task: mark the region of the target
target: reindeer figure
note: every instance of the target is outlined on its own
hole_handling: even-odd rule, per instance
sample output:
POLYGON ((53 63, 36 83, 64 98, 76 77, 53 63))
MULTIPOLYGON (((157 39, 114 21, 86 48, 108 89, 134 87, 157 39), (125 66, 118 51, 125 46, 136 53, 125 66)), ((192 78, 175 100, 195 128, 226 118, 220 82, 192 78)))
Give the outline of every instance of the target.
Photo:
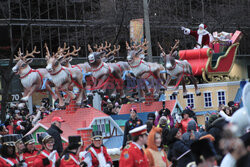
MULTIPOLYGON (((119 93, 120 93, 120 97, 124 100, 125 99, 125 95, 123 90, 123 86, 122 73, 121 67, 112 63, 104 63, 102 60, 105 55, 108 55, 107 50, 111 45, 107 45, 107 42, 105 47, 103 44, 99 47, 95 46, 96 50, 95 53, 92 49, 90 45, 88 45, 88 48, 90 53, 88 57, 88 62, 91 67, 92 75, 94 79, 95 77, 94 85, 94 89, 99 89, 99 93, 103 94, 109 85, 110 87, 109 88, 114 90, 111 96, 116 96, 115 91, 119 93)), ((112 54, 119 51, 120 47, 119 45, 117 48, 115 46, 113 51, 108 51, 113 53, 112 54)))
MULTIPOLYGON (((146 95, 150 95, 149 89, 147 85, 146 86, 146 82, 147 80, 150 84, 151 88, 155 88, 154 91, 154 95, 156 100, 159 96, 159 91, 160 89, 164 89, 165 85, 164 85, 166 81, 165 74, 161 74, 160 71, 166 70, 165 69, 161 64, 148 62, 144 61, 142 57, 140 55, 145 54, 145 50, 148 49, 144 46, 148 43, 145 40, 145 42, 138 46, 134 45, 135 46, 130 47, 128 43, 126 41, 127 55, 127 60, 133 73, 138 80, 140 81, 138 86, 142 86, 146 88, 145 89, 146 95), (159 87, 154 87, 157 86, 159 87)), ((144 92, 141 88, 140 90, 142 95, 142 99, 144 99, 144 92)))
POLYGON ((49 75, 46 69, 44 68, 40 68, 35 70, 30 67, 29 64, 33 61, 34 55, 32 54, 38 54, 41 52, 37 51, 35 46, 34 49, 30 54, 27 50, 25 56, 22 56, 21 50, 19 47, 18 56, 15 56, 15 61, 18 61, 14 67, 13 66, 12 71, 19 75, 20 75, 21 82, 24 88, 24 94, 22 98, 21 97, 21 101, 28 101, 29 96, 31 96, 36 90, 40 90, 44 84, 46 85, 46 89, 49 91, 52 96, 52 97, 55 101, 57 98, 57 97, 52 90, 49 84, 49 80, 43 81, 44 78, 48 78, 49 75), (28 58, 28 57, 32 57, 33 58, 28 58))
POLYGON ((184 76, 189 76, 187 77, 191 80, 195 87, 195 91, 197 96, 200 96, 201 94, 201 93, 198 88, 195 77, 194 76, 192 72, 192 68, 188 61, 184 60, 176 60, 177 54, 178 56, 177 51, 174 52, 175 49, 177 49, 179 42, 179 40, 177 40, 173 48, 172 46, 170 53, 168 54, 166 54, 164 50, 161 46, 159 42, 158 45, 162 51, 161 56, 164 60, 164 65, 168 74, 167 79, 167 85, 168 85, 172 78, 172 77, 177 78, 176 83, 177 83, 174 89, 173 95, 177 95, 178 93, 178 91, 179 83, 182 82, 183 88, 183 97, 186 98, 187 96, 187 90, 185 85, 184 76))
MULTIPOLYGON (((76 97, 73 92, 72 92, 68 89, 70 88, 72 83, 79 88, 79 95, 76 100, 76 105, 81 105, 82 101, 86 101, 87 99, 85 94, 85 90, 83 88, 82 79, 82 75, 80 70, 76 68, 69 68, 63 67, 60 63, 61 59, 63 59, 63 56, 60 56, 60 52, 58 52, 52 56, 51 56, 48 48, 46 44, 45 43, 46 52, 46 56, 47 64, 46 68, 50 75, 50 78, 55 85, 55 91, 58 96, 59 100, 59 107, 63 107, 70 102, 70 99, 75 99, 76 97), (66 92, 67 96, 67 97, 64 103, 63 99, 60 94, 60 90, 66 92)), ((72 55, 70 54, 75 54, 75 49, 72 53, 68 52, 67 54, 72 55)))

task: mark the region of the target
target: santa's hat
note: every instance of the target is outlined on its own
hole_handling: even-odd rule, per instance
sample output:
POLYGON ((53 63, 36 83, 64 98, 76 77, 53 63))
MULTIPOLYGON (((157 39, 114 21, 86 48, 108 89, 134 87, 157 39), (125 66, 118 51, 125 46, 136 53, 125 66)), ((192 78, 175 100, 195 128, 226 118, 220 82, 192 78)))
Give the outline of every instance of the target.
POLYGON ((199 26, 199 28, 202 27, 200 28, 206 29, 208 27, 204 24, 202 22, 199 26))

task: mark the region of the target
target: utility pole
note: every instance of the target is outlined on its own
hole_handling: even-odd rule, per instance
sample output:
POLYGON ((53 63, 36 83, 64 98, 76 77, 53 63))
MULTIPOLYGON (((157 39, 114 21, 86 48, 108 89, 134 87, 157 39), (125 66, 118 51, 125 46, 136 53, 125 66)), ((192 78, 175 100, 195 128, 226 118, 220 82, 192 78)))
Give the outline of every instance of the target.
POLYGON ((151 40, 150 29, 149 16, 148 7, 149 5, 148 0, 143 0, 144 16, 145 31, 146 37, 148 44, 148 48, 147 52, 148 54, 147 58, 148 56, 148 61, 151 62, 153 61, 152 56, 152 51, 151 40))

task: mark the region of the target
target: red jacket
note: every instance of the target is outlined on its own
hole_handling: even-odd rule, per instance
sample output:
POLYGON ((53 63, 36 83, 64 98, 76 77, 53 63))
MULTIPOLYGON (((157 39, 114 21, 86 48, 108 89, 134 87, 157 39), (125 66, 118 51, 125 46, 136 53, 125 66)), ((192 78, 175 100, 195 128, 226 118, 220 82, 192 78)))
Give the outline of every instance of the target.
POLYGON ((89 152, 91 153, 92 163, 93 167, 97 167, 99 166, 99 162, 97 158, 93 152, 92 152, 91 148, 93 148, 97 154, 101 153, 103 149, 104 158, 105 156, 106 163, 109 163, 112 167, 112 160, 108 153, 107 154, 107 150, 106 147, 102 146, 100 148, 90 147, 89 152))
POLYGON ((19 159, 20 161, 24 160, 28 167, 34 167, 34 161, 36 158, 38 150, 37 152, 36 150, 34 151, 32 152, 34 153, 26 152, 19 155, 19 159))
POLYGON ((18 164, 18 160, 15 158, 4 158, 0 156, 0 167, 10 167, 14 165, 14 164, 18 164))
POLYGON ((68 153, 66 154, 61 158, 60 167, 80 167, 80 163, 78 158, 75 154, 71 153, 68 153))
MULTIPOLYGON (((44 150, 42 150, 36 157, 34 161, 34 167, 51 167, 53 166, 53 162, 48 160, 48 156, 50 153, 48 151, 44 150), (45 152, 43 153, 48 154, 46 156, 41 152, 45 152)), ((60 159, 59 158, 59 156, 57 152, 56 154, 56 160, 60 159)))
POLYGON ((121 154, 119 163, 119 167, 149 167, 148 160, 145 153, 143 152, 132 142, 124 148, 121 154))

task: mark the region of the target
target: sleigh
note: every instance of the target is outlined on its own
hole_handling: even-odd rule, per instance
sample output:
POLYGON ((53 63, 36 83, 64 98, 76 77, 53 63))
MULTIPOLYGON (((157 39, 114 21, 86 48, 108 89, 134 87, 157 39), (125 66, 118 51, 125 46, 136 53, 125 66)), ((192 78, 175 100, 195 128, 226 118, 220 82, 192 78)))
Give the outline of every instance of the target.
POLYGON ((236 80, 237 78, 235 77, 233 78, 229 76, 229 74, 234 64, 235 59, 239 45, 239 40, 241 39, 242 35, 240 31, 236 31, 233 37, 232 38, 232 45, 231 45, 224 51, 220 51, 222 52, 215 53, 213 49, 211 48, 194 49, 190 50, 183 50, 179 51, 179 55, 180 59, 185 60, 186 60, 191 64, 193 73, 196 77, 201 79, 205 82, 218 81, 232 80, 236 80))

